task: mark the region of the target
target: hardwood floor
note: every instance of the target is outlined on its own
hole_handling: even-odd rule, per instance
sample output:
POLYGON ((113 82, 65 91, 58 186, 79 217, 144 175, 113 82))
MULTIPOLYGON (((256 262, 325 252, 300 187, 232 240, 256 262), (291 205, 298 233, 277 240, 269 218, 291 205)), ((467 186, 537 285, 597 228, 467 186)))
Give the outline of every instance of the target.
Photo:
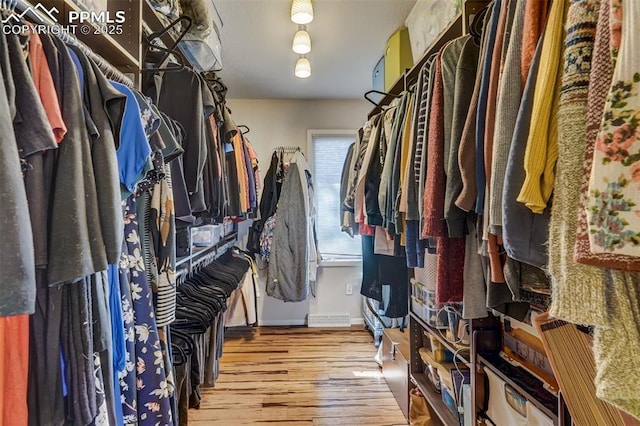
POLYGON ((262 327, 254 329, 232 330, 227 332, 219 377, 215 388, 204 388, 201 409, 189 411, 189 425, 256 425, 260 424, 279 425, 350 425, 384 426, 407 425, 406 421, 373 358, 376 352, 371 335, 359 325, 348 329, 323 329, 300 327, 262 327))

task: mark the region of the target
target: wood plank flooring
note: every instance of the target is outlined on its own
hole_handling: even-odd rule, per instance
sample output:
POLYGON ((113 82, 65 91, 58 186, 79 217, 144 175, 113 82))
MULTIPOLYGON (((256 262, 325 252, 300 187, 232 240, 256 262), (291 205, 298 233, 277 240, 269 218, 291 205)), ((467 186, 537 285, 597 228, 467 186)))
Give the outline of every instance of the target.
POLYGON ((215 388, 204 388, 201 409, 189 411, 189 425, 213 425, 228 426, 261 424, 294 426, 311 425, 386 426, 407 425, 406 421, 373 358, 376 352, 371 335, 360 326, 341 329, 324 329, 300 327, 262 327, 254 329, 229 330, 225 338, 224 354, 221 361, 221 372, 215 388))

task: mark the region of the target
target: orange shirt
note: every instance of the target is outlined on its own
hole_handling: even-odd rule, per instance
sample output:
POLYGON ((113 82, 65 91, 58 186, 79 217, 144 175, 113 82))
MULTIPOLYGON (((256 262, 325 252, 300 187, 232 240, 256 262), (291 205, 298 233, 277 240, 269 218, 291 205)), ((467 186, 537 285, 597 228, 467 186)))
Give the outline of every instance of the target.
POLYGON ((60 143, 64 137, 67 131, 61 112, 58 98, 50 70, 39 35, 34 31, 32 31, 29 42, 29 58, 33 80, 54 135, 56 142, 60 143))
POLYGON ((0 317, 0 424, 7 425, 26 426, 28 422, 27 390, 28 384, 29 344, 29 315, 19 315, 7 317, 0 317))

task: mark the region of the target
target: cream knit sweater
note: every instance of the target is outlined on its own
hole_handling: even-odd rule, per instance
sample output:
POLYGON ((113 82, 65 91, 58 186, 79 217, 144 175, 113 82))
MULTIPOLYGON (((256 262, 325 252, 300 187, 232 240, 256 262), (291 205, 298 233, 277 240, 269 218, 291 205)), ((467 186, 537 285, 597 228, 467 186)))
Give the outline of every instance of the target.
POLYGON ((606 324, 606 307, 604 281, 604 270, 574 263, 573 255, 576 238, 577 222, 576 212, 579 207, 581 191, 581 180, 576 178, 583 174, 586 139, 586 114, 590 65, 595 37, 599 5, 599 0, 579 0, 573 2, 569 9, 566 26, 567 32, 565 40, 564 67, 558 113, 562 119, 558 121, 558 146, 559 152, 549 236, 549 271, 552 277, 553 301, 549 312, 554 316, 571 322, 598 325, 606 324))

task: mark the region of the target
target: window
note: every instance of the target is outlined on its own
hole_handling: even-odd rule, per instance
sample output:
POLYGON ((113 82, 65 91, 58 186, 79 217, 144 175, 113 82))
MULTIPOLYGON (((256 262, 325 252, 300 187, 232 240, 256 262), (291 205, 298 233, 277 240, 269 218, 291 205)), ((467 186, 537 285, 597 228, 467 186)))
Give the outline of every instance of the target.
POLYGON ((340 209, 342 201, 340 195, 343 165, 347 155, 349 147, 356 139, 356 131, 335 131, 309 130, 309 138, 311 159, 317 204, 316 227, 319 251, 325 264, 332 261, 341 262, 360 260, 361 256, 361 245, 359 236, 352 238, 347 234, 341 231, 341 224, 340 209))

